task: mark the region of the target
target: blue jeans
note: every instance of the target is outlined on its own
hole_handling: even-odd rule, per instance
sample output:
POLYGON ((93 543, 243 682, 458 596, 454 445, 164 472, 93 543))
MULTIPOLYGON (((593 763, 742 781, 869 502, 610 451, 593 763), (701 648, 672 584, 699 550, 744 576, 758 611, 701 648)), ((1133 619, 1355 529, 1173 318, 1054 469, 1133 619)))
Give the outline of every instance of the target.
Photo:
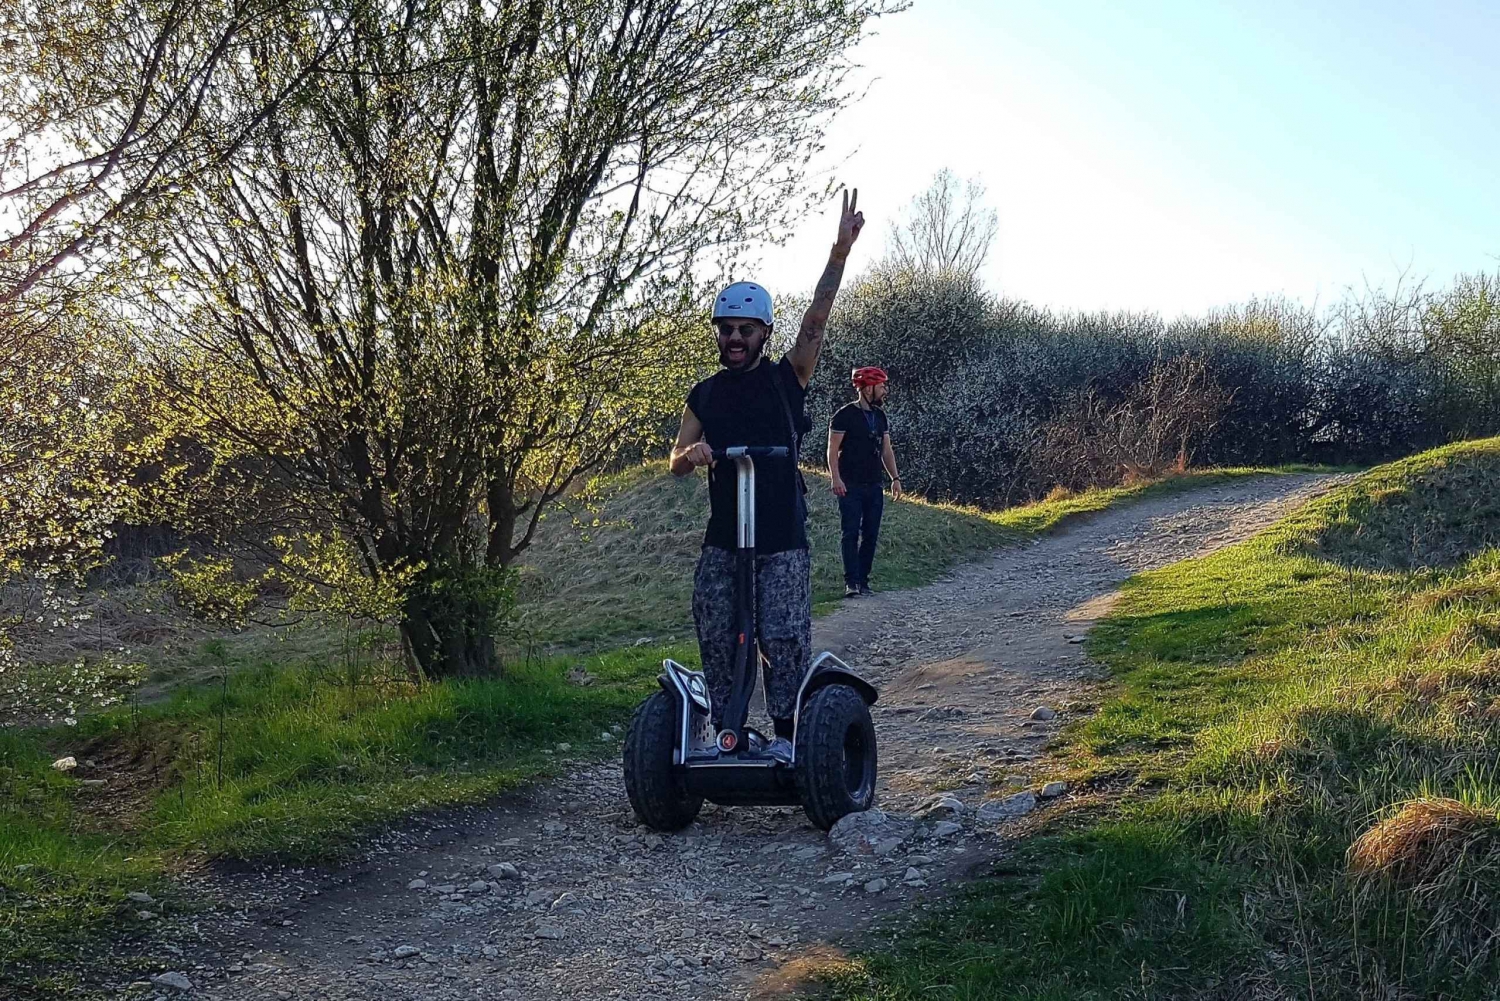
POLYGON ((842 554, 846 584, 856 586, 868 584, 883 512, 884 490, 882 483, 869 484, 848 484, 845 496, 839 498, 842 534, 842 554))

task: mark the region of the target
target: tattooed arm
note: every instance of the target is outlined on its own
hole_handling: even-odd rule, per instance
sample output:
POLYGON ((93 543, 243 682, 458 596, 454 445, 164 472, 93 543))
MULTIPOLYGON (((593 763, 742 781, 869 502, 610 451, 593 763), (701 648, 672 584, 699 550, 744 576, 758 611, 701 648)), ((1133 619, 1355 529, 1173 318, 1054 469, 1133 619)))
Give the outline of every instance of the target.
POLYGON ((800 384, 805 388, 810 381, 821 351, 826 324, 839 289, 847 257, 864 224, 863 214, 857 211, 857 188, 851 194, 847 189, 843 195, 843 204, 838 235, 825 270, 816 287, 811 302, 802 322, 797 339, 788 356, 800 384))

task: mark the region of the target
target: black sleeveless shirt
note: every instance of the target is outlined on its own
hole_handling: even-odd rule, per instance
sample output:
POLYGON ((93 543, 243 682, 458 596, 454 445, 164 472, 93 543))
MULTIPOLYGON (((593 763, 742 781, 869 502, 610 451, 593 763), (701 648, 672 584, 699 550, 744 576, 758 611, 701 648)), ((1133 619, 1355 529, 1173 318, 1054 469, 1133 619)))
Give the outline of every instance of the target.
MULTIPOLYGON (((704 439, 715 450, 735 446, 792 446, 787 416, 772 380, 772 363, 767 358, 747 371, 722 370, 694 387, 686 403, 704 426, 704 439)), ((808 548, 801 482, 792 460, 756 459, 756 550, 759 555, 808 548)), ((711 468, 709 478, 711 512, 703 545, 730 550, 737 548, 736 471, 733 462, 720 462, 711 468)), ((774 364, 793 416, 802 413, 806 393, 787 357, 774 364)))

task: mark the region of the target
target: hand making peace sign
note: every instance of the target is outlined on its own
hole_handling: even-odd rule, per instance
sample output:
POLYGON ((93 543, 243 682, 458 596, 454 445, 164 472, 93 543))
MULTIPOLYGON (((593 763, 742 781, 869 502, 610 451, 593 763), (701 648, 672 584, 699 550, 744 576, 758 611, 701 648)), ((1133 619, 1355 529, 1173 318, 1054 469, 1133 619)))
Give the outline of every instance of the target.
POLYGON ((847 253, 857 239, 865 222, 863 214, 857 211, 858 189, 851 190, 845 189, 843 193, 843 203, 837 240, 835 246, 838 250, 847 253))

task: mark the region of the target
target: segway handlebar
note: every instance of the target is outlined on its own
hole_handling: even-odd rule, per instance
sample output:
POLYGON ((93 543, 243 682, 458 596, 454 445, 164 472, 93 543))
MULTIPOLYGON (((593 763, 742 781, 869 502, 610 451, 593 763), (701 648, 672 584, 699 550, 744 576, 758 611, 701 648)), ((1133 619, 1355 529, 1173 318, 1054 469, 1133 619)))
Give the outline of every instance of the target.
POLYGON ((750 458, 763 458, 782 459, 790 457, 790 448, 783 446, 734 446, 723 449, 714 449, 712 453, 714 461, 722 461, 736 459, 743 457, 750 458))

